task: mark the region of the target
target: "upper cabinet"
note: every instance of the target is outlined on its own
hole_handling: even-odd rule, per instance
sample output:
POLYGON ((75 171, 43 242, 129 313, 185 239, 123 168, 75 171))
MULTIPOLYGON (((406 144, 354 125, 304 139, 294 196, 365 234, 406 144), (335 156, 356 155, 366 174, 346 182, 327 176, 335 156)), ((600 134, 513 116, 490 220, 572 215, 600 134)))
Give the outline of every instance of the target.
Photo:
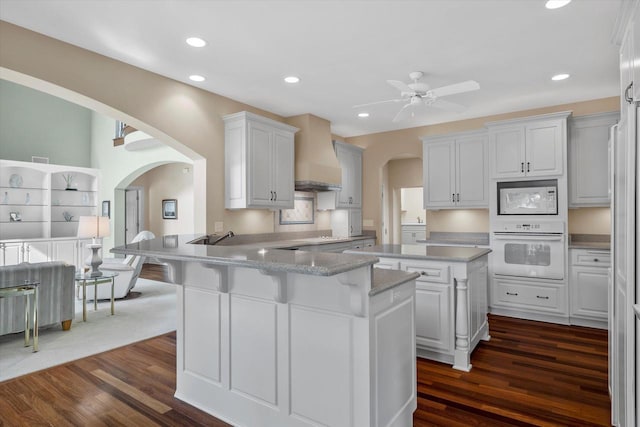
POLYGON ((336 204, 336 208, 362 208, 362 149, 356 146, 337 141, 334 141, 334 146, 337 158, 341 166, 342 172, 342 186, 341 190, 337 192, 336 204))
POLYGON ((225 207, 229 209, 252 208, 261 208, 284 209, 294 207, 294 135, 298 128, 247 112, 241 112, 224 117, 225 125, 225 207))
POLYGON ((562 175, 565 171, 564 166, 564 155, 567 138, 567 118, 570 112, 562 112, 520 119, 488 123, 490 147, 490 158, 492 177, 496 179, 507 178, 549 176, 562 175))
POLYGON ((484 131, 448 135, 443 137, 423 137, 423 173, 424 205, 425 209, 460 208, 486 208, 488 204, 488 176, 487 135, 484 131))
POLYGON ((590 206, 609 206, 610 202, 609 145, 608 147, 610 128, 618 121, 619 113, 615 112, 571 118, 569 126, 569 142, 568 151, 570 172, 569 177, 569 207, 590 206))
POLYGON ((98 171, 95 169, 4 160, 0 160, 0 239, 21 239, 71 237, 76 237, 79 215, 97 215, 97 199, 98 171))

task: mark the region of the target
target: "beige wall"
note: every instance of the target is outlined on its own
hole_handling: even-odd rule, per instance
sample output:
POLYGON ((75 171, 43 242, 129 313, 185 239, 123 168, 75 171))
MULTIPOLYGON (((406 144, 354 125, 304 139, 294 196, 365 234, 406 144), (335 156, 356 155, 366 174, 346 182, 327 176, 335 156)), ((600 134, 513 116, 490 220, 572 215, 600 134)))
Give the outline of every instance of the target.
POLYGON ((401 188, 401 224, 409 223, 424 222, 425 220, 425 211, 423 207, 423 187, 413 187, 407 188, 401 188))
POLYGON ((589 208, 569 209, 568 216, 568 231, 572 234, 610 234, 611 230, 611 222, 610 209, 606 207, 589 208))
MULTIPOLYGON (((389 160, 411 157, 422 158, 422 145, 420 137, 430 135, 437 135, 482 129, 486 122, 564 111, 572 111, 574 116, 586 115, 602 112, 619 111, 619 97, 601 99, 509 113, 402 130, 345 138, 346 142, 359 146, 365 149, 363 153, 363 182, 367 184, 363 186, 363 218, 372 221, 373 226, 365 226, 364 229, 375 229, 380 234, 381 215, 380 198, 383 179, 382 171, 389 160)), ((457 215, 456 211, 431 211, 427 216, 427 225, 428 231, 457 231, 450 228, 444 230, 440 227, 452 227, 457 224, 452 220, 457 215)), ((460 231, 488 231, 488 211, 480 210, 474 210, 465 216, 465 223, 460 226, 466 229, 460 231)))
POLYGON ((157 167, 148 171, 133 182, 131 186, 144 187, 145 221, 145 228, 151 231, 158 236, 169 234, 188 234, 193 233, 193 212, 194 206, 193 177, 193 170, 192 165, 183 163, 174 163, 157 167), (163 219, 161 208, 163 199, 177 199, 178 218, 174 220, 163 219))

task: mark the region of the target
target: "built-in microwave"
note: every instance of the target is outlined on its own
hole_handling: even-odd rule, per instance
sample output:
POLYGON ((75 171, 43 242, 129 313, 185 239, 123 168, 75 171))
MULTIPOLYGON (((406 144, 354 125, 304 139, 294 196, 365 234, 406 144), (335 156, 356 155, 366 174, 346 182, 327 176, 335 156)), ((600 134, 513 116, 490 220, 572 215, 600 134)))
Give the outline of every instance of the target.
POLYGON ((553 179, 551 180, 515 181, 497 183, 497 209, 498 215, 558 215, 558 189, 557 180, 553 179))

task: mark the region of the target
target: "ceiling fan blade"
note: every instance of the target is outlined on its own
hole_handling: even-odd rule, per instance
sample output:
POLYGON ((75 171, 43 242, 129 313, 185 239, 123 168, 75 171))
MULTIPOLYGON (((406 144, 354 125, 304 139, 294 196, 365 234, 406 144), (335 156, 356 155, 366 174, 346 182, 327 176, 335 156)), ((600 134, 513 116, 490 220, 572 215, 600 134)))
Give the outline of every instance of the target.
POLYGON ((466 107, 462 105, 455 103, 449 101, 443 100, 439 98, 434 101, 430 106, 444 110, 448 111, 461 112, 466 110, 466 107))
POLYGON ((415 91, 405 83, 401 81, 393 80, 387 80, 387 83, 394 87, 403 93, 415 93, 415 91))
POLYGON ((357 108, 374 105, 380 104, 393 102, 397 102, 406 101, 406 99, 405 99, 399 98, 401 99, 396 99, 380 101, 362 104, 355 105, 351 108, 357 108))
POLYGON ((478 83, 472 80, 467 81, 437 88, 431 90, 432 94, 438 97, 477 90, 480 88, 478 83))
POLYGON ((396 115, 393 119, 392 122, 398 122, 403 120, 409 117, 409 116, 412 112, 412 107, 416 104, 407 103, 409 104, 404 105, 402 108, 396 115))

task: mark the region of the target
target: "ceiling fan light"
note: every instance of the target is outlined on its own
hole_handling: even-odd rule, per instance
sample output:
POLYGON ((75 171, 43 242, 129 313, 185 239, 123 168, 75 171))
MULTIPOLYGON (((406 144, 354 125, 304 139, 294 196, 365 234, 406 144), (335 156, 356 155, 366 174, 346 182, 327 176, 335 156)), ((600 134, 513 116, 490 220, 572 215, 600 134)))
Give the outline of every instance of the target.
POLYGON ((194 47, 203 47, 207 45, 206 41, 198 37, 190 37, 186 39, 186 43, 191 46, 194 47))
POLYGON ((570 74, 564 73, 560 73, 562 74, 557 74, 551 77, 553 78, 550 78, 554 81, 559 81, 567 79, 570 77, 570 74))
POLYGON ((572 1, 570 0, 549 0, 545 3, 545 7, 548 9, 557 9, 563 7, 567 5, 572 1))
POLYGON ((206 80, 205 77, 204 77, 200 75, 191 75, 190 74, 189 79, 195 82, 202 82, 206 80))

